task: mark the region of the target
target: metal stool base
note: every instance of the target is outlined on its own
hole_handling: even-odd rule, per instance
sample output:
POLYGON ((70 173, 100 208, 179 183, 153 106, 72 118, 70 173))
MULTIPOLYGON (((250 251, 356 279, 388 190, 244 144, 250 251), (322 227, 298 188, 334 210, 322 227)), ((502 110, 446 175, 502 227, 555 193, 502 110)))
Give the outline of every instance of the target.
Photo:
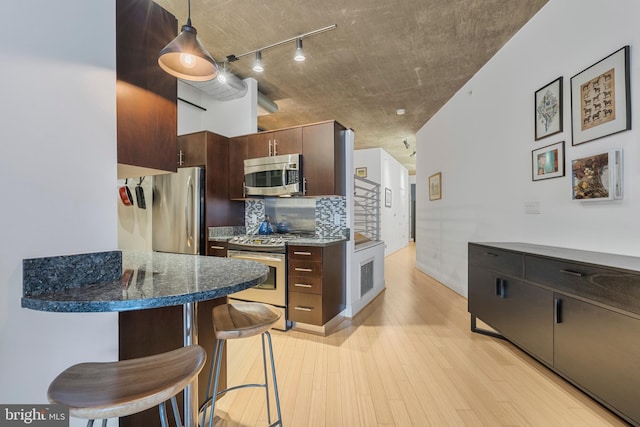
POLYGON ((260 387, 265 388, 267 412, 268 417, 269 427, 282 426, 282 421, 276 375, 271 336, 268 330, 261 334, 264 377, 264 384, 243 384, 234 386, 218 391, 218 384, 223 351, 226 339, 217 339, 214 344, 214 350, 208 383, 207 386, 206 399, 199 409, 202 414, 202 420, 201 427, 208 426, 213 427, 213 423, 216 401, 217 396, 235 390, 252 387, 260 387), (271 414, 266 356, 265 337, 267 337, 270 359, 273 384, 275 395, 277 413, 278 417, 275 422, 271 423, 271 414), (208 423, 205 425, 207 408, 211 406, 208 423), (211 384, 213 380, 213 391, 211 391, 211 384))

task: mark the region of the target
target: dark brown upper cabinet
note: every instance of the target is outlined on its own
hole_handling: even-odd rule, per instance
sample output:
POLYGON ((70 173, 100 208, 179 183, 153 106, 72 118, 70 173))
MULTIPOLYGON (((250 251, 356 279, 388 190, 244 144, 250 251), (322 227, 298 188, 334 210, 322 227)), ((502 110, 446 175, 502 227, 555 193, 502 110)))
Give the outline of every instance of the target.
POLYGON ((117 81, 116 86, 117 108, 117 157, 119 178, 157 174, 176 170, 177 104, 177 80, 163 71, 157 64, 158 52, 177 35, 177 21, 175 17, 151 0, 116 0, 116 69, 117 81))

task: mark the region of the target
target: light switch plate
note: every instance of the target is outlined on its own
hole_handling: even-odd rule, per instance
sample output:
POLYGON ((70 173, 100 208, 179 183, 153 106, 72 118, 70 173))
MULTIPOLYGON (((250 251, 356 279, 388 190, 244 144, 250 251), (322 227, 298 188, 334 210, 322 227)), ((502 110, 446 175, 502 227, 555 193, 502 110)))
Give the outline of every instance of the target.
POLYGON ((541 212, 540 206, 540 202, 538 201, 529 201, 524 203, 524 213, 527 214, 540 214, 541 212))

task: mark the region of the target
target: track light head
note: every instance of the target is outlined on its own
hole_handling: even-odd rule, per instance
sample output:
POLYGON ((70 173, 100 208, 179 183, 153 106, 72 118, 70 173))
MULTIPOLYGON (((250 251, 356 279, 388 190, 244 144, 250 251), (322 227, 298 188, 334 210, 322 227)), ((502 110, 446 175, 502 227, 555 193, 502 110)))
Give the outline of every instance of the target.
POLYGON ((298 62, 302 62, 306 60, 302 45, 302 38, 297 38, 296 41, 296 49, 294 57, 294 60, 298 62))
POLYGON ((264 68, 262 62, 262 55, 260 50, 259 50, 257 51, 256 52, 255 59, 253 67, 254 72, 263 72, 264 68))

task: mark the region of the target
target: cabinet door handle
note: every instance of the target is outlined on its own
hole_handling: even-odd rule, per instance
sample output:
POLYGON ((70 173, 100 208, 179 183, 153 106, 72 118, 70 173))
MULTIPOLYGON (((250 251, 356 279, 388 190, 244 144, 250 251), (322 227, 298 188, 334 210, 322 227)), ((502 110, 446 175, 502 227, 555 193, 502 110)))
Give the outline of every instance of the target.
POLYGON ((268 156, 272 156, 272 143, 270 139, 268 142, 268 156))
POLYGON ((294 251, 294 254, 297 255, 311 256, 311 252, 306 252, 294 251))
POLYGON ((558 324, 562 323, 562 300, 559 298, 555 298, 554 301, 554 320, 556 324, 558 324))
POLYGON ((502 279, 498 278, 496 278, 495 283, 495 294, 496 296, 500 296, 501 294, 502 283, 502 279))
POLYGON ((501 279, 501 283, 500 296, 502 299, 505 299, 507 295, 506 294, 507 283, 506 280, 501 279))
POLYGON ((184 164, 184 154, 183 150, 179 150, 178 159, 178 165, 181 166, 184 164))
POLYGON ((310 288, 313 286, 308 284, 295 283, 294 286, 297 287, 310 288))
POLYGON ((562 273, 570 275, 577 277, 583 277, 586 275, 583 273, 571 270, 565 269, 564 270, 560 270, 562 273))
POLYGON ((273 154, 274 156, 277 155, 277 141, 275 138, 273 141, 273 154))
POLYGON ((210 249, 223 250, 226 248, 222 246, 210 246, 210 249))
POLYGON ((312 310, 312 308, 299 306, 294 307, 295 310, 303 311, 307 312, 311 312, 312 310))
POLYGON ((296 271, 307 272, 311 272, 314 270, 307 268, 299 268, 297 267, 293 269, 296 271))
POLYGON ((487 256, 494 257, 498 257, 498 255, 490 252, 485 252, 484 255, 487 256))

